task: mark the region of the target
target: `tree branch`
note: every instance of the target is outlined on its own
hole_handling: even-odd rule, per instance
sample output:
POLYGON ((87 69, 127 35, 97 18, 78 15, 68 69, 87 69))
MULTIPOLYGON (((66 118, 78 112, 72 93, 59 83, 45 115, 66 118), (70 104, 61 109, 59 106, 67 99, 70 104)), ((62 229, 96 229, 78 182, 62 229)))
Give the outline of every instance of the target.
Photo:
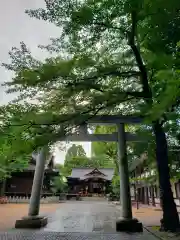
POLYGON ((136 71, 118 72, 120 71, 115 70, 113 71, 101 73, 98 75, 86 77, 75 80, 77 81, 67 83, 66 86, 68 88, 75 88, 81 85, 83 85, 81 86, 87 85, 91 86, 91 88, 101 92, 103 92, 103 90, 99 87, 101 86, 97 87, 99 86, 88 81, 92 80, 92 81, 97 79, 100 78, 111 76, 122 77, 129 77, 140 76, 140 72, 136 71))
POLYGON ((139 69, 141 73, 141 80, 143 88, 143 91, 149 99, 148 102, 151 103, 152 101, 152 95, 150 87, 149 89, 148 79, 147 70, 143 62, 140 52, 137 47, 135 43, 136 30, 137 26, 137 14, 134 10, 131 14, 131 18, 132 22, 131 31, 129 34, 128 39, 129 45, 131 48, 133 52, 139 69))
POLYGON ((141 74, 141 72, 135 71, 126 71, 122 72, 115 70, 107 72, 102 72, 98 75, 86 77, 80 78, 82 79, 76 79, 80 81, 82 80, 86 81, 87 80, 92 80, 97 79, 101 77, 112 76, 123 77, 127 77, 140 76, 141 74))
POLYGON ((119 27, 113 26, 110 24, 105 23, 101 22, 94 22, 91 24, 95 25, 109 29, 112 29, 120 31, 124 33, 125 34, 124 30, 125 32, 125 29, 119 27))
MULTIPOLYGON (((71 114, 64 115, 65 117, 65 119, 61 120, 52 121, 49 123, 37 123, 33 121, 29 121, 28 123, 16 124, 11 124, 3 126, 5 127, 9 127, 13 126, 15 127, 30 126, 27 128, 34 127, 38 127, 42 125, 47 126, 58 126, 61 124, 65 123, 69 121, 75 120, 79 118, 79 116, 85 115, 90 113, 93 112, 92 116, 88 116, 88 118, 81 121, 77 124, 75 121, 74 126, 79 125, 87 124, 85 123, 96 115, 102 110, 106 109, 106 108, 115 105, 113 104, 117 104, 117 101, 115 102, 110 101, 110 104, 107 100, 106 105, 101 106, 95 110, 96 106, 92 108, 82 112, 71 114)), ((134 96, 129 98, 128 98, 121 101, 120 103, 122 103, 128 101, 129 101, 135 98, 134 96)), ((58 116, 61 117, 61 116, 62 115, 58 116)))
MULTIPOLYGON (((168 111, 168 113, 173 112, 176 110, 174 109, 180 105, 180 98, 178 97, 176 101, 171 107, 168 111)), ((161 125, 162 127, 164 123, 165 124, 168 120, 167 115, 165 112, 162 117, 163 117, 163 120, 161 121, 161 125)))
POLYGON ((110 95, 116 94, 121 95, 123 94, 128 96, 128 95, 133 97, 136 98, 144 98, 142 99, 147 98, 148 98, 143 91, 139 92, 133 91, 129 91, 121 92, 119 88, 117 88, 113 89, 110 93, 110 95))

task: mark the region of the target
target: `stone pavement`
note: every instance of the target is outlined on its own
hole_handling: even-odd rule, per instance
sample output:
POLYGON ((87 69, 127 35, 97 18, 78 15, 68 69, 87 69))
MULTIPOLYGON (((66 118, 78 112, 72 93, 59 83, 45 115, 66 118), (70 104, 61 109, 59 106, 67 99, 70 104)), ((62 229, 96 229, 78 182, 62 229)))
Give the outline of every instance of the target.
POLYGON ((96 232, 90 233, 71 233, 65 232, 67 233, 49 232, 27 232, 23 231, 25 232, 18 232, 12 233, 14 232, 4 233, 0 233, 0 239, 3 240, 155 240, 159 239, 152 235, 147 232, 142 234, 135 234, 131 235, 123 233, 100 233, 96 232))
POLYGON ((87 202, 79 201, 70 201, 59 205, 61 206, 54 214, 50 216, 48 225, 44 229, 44 231, 48 231, 69 232, 95 232, 93 231, 100 232, 116 232, 115 227, 116 220, 120 215, 115 207, 105 201, 103 202, 91 202, 85 201, 87 202))
POLYGON ((34 239, 43 240, 56 240, 60 239, 65 240, 89 240, 100 240, 98 239, 107 240, 114 240, 118 239, 127 240, 156 240, 157 238, 145 230, 144 233, 133 234, 123 233, 117 233, 115 227, 116 223, 116 219, 120 216, 120 213, 115 206, 106 202, 98 202, 68 201, 68 202, 59 204, 59 208, 53 213, 49 217, 49 222, 47 226, 43 229, 39 230, 19 230, 15 229, 8 232, 0 234, 0 239, 7 240, 30 240, 34 239))

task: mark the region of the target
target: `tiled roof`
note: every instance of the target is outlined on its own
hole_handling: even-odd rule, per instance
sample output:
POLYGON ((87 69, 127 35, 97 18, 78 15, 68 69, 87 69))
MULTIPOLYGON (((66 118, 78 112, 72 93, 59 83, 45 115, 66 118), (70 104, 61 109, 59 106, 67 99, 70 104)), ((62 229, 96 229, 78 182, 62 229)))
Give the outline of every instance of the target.
MULTIPOLYGON (((31 164, 24 170, 33 171, 34 171, 36 166, 31 164)), ((49 170, 51 169, 47 167, 49 166, 45 166, 45 170, 49 170)), ((53 169, 51 170, 56 171, 58 169, 53 169)))
MULTIPOLYGON (((73 168, 70 176, 68 177, 77 178, 84 179, 88 177, 84 175, 86 175, 94 170, 96 168, 73 168)), ((98 168, 99 171, 104 174, 104 177, 102 177, 108 180, 112 180, 114 173, 114 169, 112 168, 98 168)))
MULTIPOLYGON (((32 154, 32 159, 30 161, 29 165, 26 169, 26 170, 33 171, 35 170, 36 162, 37 158, 37 154, 33 153, 32 154)), ((54 157, 52 154, 47 161, 45 166, 45 170, 50 169, 54 169, 54 157)))

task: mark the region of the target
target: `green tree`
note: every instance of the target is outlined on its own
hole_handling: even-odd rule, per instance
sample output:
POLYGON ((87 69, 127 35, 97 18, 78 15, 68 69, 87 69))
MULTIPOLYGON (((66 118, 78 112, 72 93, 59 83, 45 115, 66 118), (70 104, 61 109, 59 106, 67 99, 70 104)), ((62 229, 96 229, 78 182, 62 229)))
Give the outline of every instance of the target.
POLYGON ((86 155, 85 151, 82 146, 83 145, 79 145, 73 144, 68 150, 65 157, 65 163, 67 159, 68 161, 68 158, 79 157, 85 157, 86 155))
POLYGON ((104 156, 97 156, 87 157, 85 154, 84 150, 81 145, 77 145, 73 144, 72 147, 69 148, 66 154, 65 159, 64 165, 61 171, 66 175, 64 176, 69 176, 72 170, 72 168, 78 168, 82 167, 87 168, 104 168, 113 167, 113 165, 111 161, 109 161, 109 159, 104 156))
POLYGON ((64 165, 59 163, 56 163, 54 167, 56 168, 54 169, 59 169, 59 170, 63 169, 64 165))
POLYGON ((52 182, 52 191, 55 193, 61 193, 67 190, 68 188, 67 182, 65 178, 61 175, 60 175, 56 177, 55 176, 52 182))
MULTIPOLYGON (((179 226, 179 220, 171 189, 168 162, 167 142, 163 126, 169 117, 168 112, 174 110, 178 104, 179 90, 179 78, 178 65, 177 38, 179 42, 179 19, 178 15, 179 1, 175 1, 173 6, 167 1, 152 2, 143 0, 132 0, 111 1, 107 0, 91 1, 63 1, 56 0, 52 2, 46 0, 46 9, 31 10, 27 11, 30 16, 49 21, 62 28, 62 33, 59 39, 52 39, 52 44, 40 47, 56 53, 58 57, 50 58, 41 63, 32 57, 25 44, 21 43, 21 49, 14 48, 10 55, 13 63, 4 65, 9 69, 15 71, 15 76, 12 82, 7 84, 12 92, 20 90, 21 94, 18 100, 27 100, 30 96, 31 100, 38 100, 38 104, 22 111, 22 105, 18 104, 19 108, 14 110, 14 116, 20 115, 19 124, 28 126, 33 139, 32 146, 37 146, 56 141, 59 137, 71 132, 73 124, 78 125, 83 124, 87 119, 87 113, 94 115, 98 113, 115 113, 119 114, 123 112, 141 114, 147 118, 147 123, 152 125, 156 143, 156 157, 160 183, 164 225, 165 230, 175 231, 179 226), (61 113, 72 113, 66 117, 60 117, 61 113), (173 88, 174 94, 170 93, 173 88), (174 34, 172 41, 172 30, 174 34)), ((11 116, 10 123, 14 123, 14 117, 11 116)))
POLYGON ((120 176, 118 175, 114 175, 112 181, 112 190, 114 194, 118 197, 120 197, 120 176))
MULTIPOLYGON (((117 152, 117 147, 115 142, 93 142, 92 145, 92 154, 96 156, 97 157, 107 159, 106 162, 107 162, 112 166, 119 172, 119 166, 117 152)), ((98 126, 95 129, 94 133, 97 134, 110 134, 117 131, 116 127, 98 126)))
POLYGON ((65 158, 64 165, 64 169, 63 171, 65 172, 66 176, 70 175, 72 168, 79 167, 84 165, 85 164, 83 163, 88 161, 88 157, 87 159, 86 154, 82 146, 83 145, 77 145, 73 144, 67 151, 65 158))
MULTIPOLYGON (((115 142, 93 142, 92 145, 92 153, 96 156, 104 156, 104 158, 108 161, 110 165, 114 167, 116 171, 115 170, 116 174, 119 174, 119 161, 117 151, 117 143, 115 142)), ((137 156, 137 152, 135 152, 135 148, 137 151, 137 146, 143 145, 144 143, 144 149, 139 150, 142 155, 143 150, 144 151, 146 151, 147 143, 148 142, 142 143, 137 143, 131 142, 133 143, 127 143, 128 162, 130 165, 131 161, 133 161, 135 156, 137 156)), ((117 132, 117 130, 116 126, 97 126, 95 129, 94 133, 107 134, 112 134, 116 132, 117 132)), ((126 126, 125 128, 126 132, 135 133, 140 137, 143 138, 142 134, 139 133, 138 130, 141 127, 126 126)), ((144 134, 145 139, 149 139, 149 135, 148 137, 147 134, 144 134)))
POLYGON ((2 122, 0 125, 0 132, 1 136, 0 143, 0 181, 9 177, 10 177, 12 172, 21 171, 28 166, 29 160, 30 162, 32 151, 33 153, 33 147, 32 149, 30 144, 29 146, 26 141, 26 137, 23 133, 23 127, 18 129, 15 127, 10 127, 5 129, 2 122))

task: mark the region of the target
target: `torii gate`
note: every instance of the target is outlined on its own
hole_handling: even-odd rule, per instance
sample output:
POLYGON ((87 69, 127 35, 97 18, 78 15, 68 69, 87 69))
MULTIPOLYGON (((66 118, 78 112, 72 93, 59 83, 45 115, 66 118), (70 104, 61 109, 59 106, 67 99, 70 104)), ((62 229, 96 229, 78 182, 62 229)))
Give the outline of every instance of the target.
MULTIPOLYGON (((128 141, 136 141, 141 142, 144 140, 139 138, 135 135, 127 132, 125 132, 125 124, 137 124, 142 122, 142 118, 130 116, 108 115, 98 115, 96 116, 90 116, 86 122, 87 124, 110 125, 117 125, 117 132, 110 134, 89 134, 87 130, 87 125, 80 126, 80 132, 69 135, 59 139, 59 141, 81 141, 93 142, 102 141, 117 142, 119 163, 120 185, 120 197, 122 209, 121 214, 121 218, 116 223, 116 231, 143 232, 142 222, 141 224, 137 219, 133 219, 132 214, 131 198, 130 194, 129 177, 126 143, 128 141)), ((46 149, 42 148, 38 156, 36 163, 35 173, 34 176, 30 201, 29 207, 28 216, 16 221, 15 228, 39 228, 45 226, 47 223, 47 217, 43 217, 39 216, 40 198, 44 175, 44 171, 46 159, 45 150, 46 149)))

